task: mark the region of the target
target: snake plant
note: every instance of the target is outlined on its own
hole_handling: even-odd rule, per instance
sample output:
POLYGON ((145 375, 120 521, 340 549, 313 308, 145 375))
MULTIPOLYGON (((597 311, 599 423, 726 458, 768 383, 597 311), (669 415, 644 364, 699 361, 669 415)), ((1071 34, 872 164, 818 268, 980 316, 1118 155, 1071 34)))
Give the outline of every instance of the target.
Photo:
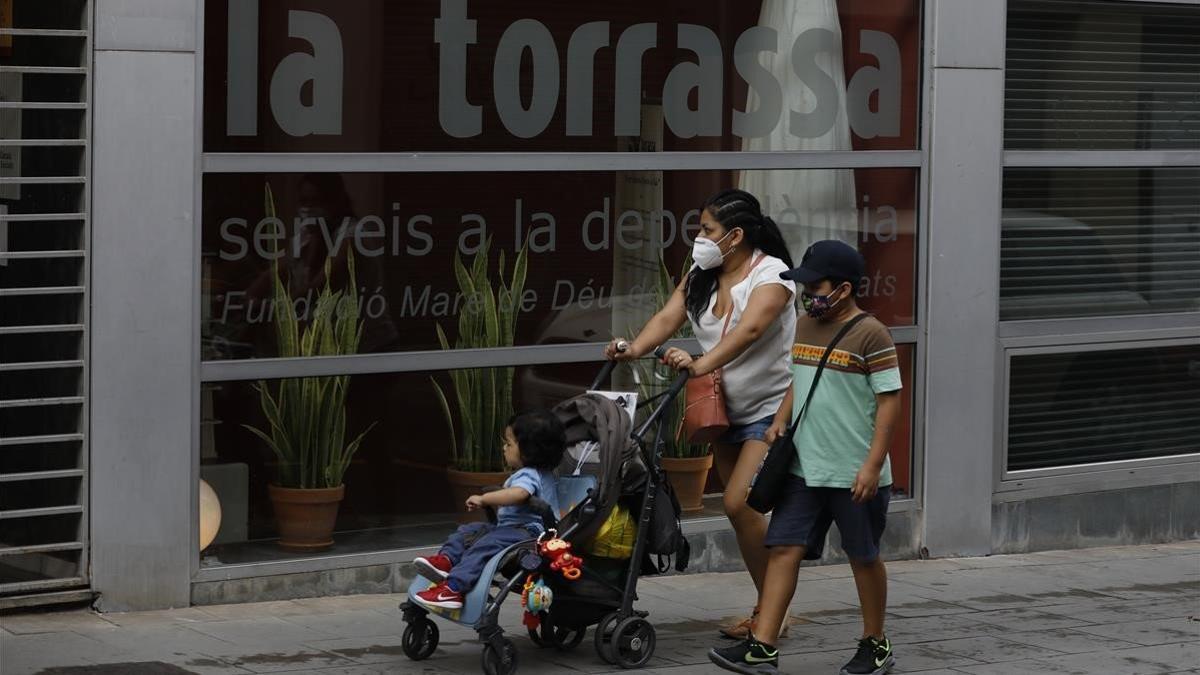
MULTIPOLYGON (((350 461, 374 423, 347 443, 345 402, 349 385, 349 375, 283 379, 273 385, 261 380, 255 385, 267 424, 266 431, 249 425, 242 425, 266 443, 279 461, 278 486, 290 488, 332 488, 341 485, 350 461)), ((327 258, 324 265, 325 284, 317 298, 308 324, 301 326, 293 309, 291 296, 279 273, 279 256, 272 261, 272 311, 279 358, 288 358, 356 354, 362 333, 362 322, 358 315, 354 253, 348 250, 348 289, 333 291, 330 286, 331 260, 327 258)), ((265 188, 266 213, 269 218, 275 218, 274 200, 269 184, 265 188)))
MULTIPOLYGON (((506 368, 449 370, 458 424, 445 391, 434 378, 430 379, 450 430, 452 466, 461 471, 476 472, 504 471, 502 440, 505 425, 513 413, 513 392, 514 368, 506 368)), ((472 349, 513 346, 516 319, 527 275, 527 245, 521 248, 512 264, 511 277, 506 279, 506 261, 504 251, 499 254, 499 290, 493 289, 489 276, 491 240, 490 236, 475 254, 470 269, 466 267, 456 250, 454 261, 454 272, 464 305, 458 316, 458 333, 452 347, 440 322, 436 327, 438 339, 442 349, 472 349)))

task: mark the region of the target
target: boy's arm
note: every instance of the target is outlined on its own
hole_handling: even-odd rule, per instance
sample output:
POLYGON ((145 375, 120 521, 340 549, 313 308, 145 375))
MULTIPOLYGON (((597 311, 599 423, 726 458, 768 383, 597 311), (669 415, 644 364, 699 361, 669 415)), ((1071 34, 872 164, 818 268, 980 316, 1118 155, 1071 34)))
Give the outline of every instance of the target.
POLYGON ((890 446, 891 434, 900 414, 901 408, 900 390, 875 394, 877 408, 875 416, 875 428, 867 459, 859 470, 852 487, 852 494, 855 502, 862 503, 872 499, 877 491, 881 472, 890 446))
POLYGON ((466 502, 468 510, 472 510, 486 506, 495 507, 510 506, 524 503, 531 497, 530 492, 520 487, 510 487, 478 495, 471 495, 466 502))

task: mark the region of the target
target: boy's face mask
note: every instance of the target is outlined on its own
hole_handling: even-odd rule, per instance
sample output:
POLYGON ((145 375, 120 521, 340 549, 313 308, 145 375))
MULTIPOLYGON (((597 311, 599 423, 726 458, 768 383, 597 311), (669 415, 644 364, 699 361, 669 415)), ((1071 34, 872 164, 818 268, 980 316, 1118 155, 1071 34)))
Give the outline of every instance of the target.
POLYGON ((824 295, 810 293, 806 291, 801 293, 801 302, 808 316, 815 318, 820 318, 828 314, 836 304, 846 297, 844 294, 836 299, 832 299, 835 294, 842 288, 840 286, 832 292, 824 295))

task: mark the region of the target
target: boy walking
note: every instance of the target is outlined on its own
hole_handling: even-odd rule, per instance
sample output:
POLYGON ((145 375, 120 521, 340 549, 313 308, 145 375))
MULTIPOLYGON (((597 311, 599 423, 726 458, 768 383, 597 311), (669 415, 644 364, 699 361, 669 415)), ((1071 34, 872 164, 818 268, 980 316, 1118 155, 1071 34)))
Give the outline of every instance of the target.
MULTIPOLYGON (((709 650, 710 660, 724 669, 745 673, 778 673, 778 651, 774 645, 795 590, 801 560, 820 559, 830 524, 836 524, 852 568, 864 623, 856 655, 840 670, 843 675, 880 675, 893 669, 895 662, 891 645, 883 630, 888 578, 878 548, 885 526, 892 481, 888 452, 891 434, 900 412, 901 381, 895 347, 886 326, 869 315, 851 326, 830 355, 794 438, 798 456, 784 491, 774 510, 764 542, 770 551, 755 630, 745 641, 727 648, 709 650)), ((769 444, 785 431, 807 396, 825 349, 842 327, 862 313, 854 299, 865 270, 864 258, 854 249, 841 241, 820 241, 808 248, 799 267, 780 275, 804 285, 801 297, 806 316, 799 317, 792 354, 793 384, 765 437, 769 444)))

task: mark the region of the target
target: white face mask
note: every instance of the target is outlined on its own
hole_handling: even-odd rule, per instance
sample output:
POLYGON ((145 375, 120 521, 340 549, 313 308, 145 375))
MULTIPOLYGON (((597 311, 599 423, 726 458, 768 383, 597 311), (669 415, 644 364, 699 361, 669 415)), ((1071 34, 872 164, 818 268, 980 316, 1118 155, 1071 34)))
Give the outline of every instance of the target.
POLYGON ((709 239, 699 237, 695 239, 692 255, 692 259, 699 268, 703 270, 709 270, 718 267, 722 264, 724 258, 727 254, 721 252, 720 243, 731 235, 732 230, 718 241, 713 241, 709 239))

